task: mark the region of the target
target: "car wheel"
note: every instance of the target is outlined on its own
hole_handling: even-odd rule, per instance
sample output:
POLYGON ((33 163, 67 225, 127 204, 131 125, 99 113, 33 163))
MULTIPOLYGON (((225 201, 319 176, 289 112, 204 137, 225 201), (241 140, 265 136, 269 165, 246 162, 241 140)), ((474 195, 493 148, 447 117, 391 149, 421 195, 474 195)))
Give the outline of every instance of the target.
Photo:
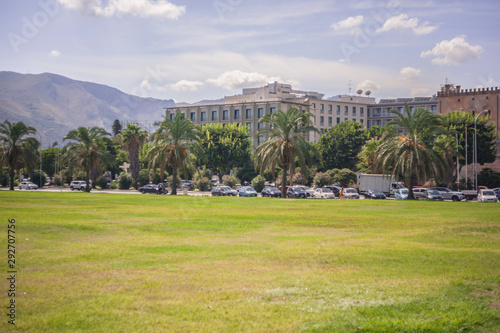
POLYGON ((452 201, 459 201, 459 198, 457 196, 453 196, 452 199, 452 201))
POLYGON ((74 191, 74 187, 70 187, 71 191, 74 191))

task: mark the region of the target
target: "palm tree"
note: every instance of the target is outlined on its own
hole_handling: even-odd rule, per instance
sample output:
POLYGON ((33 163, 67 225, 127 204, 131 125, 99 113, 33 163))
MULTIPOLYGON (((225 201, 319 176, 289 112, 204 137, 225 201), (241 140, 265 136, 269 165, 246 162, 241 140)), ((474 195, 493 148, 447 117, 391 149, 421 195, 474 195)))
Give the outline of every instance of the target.
POLYGON ((389 123, 404 131, 407 134, 400 134, 396 132, 386 132, 382 138, 382 142, 376 152, 378 161, 383 167, 385 171, 392 170, 392 176, 402 174, 405 179, 405 183, 409 190, 409 198, 414 200, 413 187, 416 181, 422 182, 431 177, 441 177, 446 171, 446 163, 441 154, 430 145, 424 142, 424 137, 428 142, 432 140, 428 137, 431 133, 434 137, 443 131, 442 123, 442 117, 432 113, 427 109, 419 108, 412 112, 406 103, 404 113, 397 110, 390 110, 389 112, 395 114, 397 118, 389 123))
POLYGON ((176 195, 178 170, 184 163, 188 155, 188 141, 197 139, 197 132, 192 121, 186 119, 182 113, 177 113, 173 120, 167 119, 165 116, 163 121, 159 123, 154 123, 159 127, 153 136, 154 140, 147 154, 149 161, 149 167, 160 167, 160 175, 162 175, 167 164, 173 167, 171 188, 172 187, 171 195, 176 195))
POLYGON ((307 164, 311 163, 314 157, 320 159, 320 154, 313 145, 306 141, 305 134, 311 131, 320 132, 312 124, 310 120, 311 113, 302 112, 296 108, 292 108, 286 112, 279 110, 272 114, 267 114, 259 120, 259 123, 267 123, 271 126, 262 129, 258 131, 257 135, 268 135, 268 139, 260 144, 254 152, 256 169, 260 169, 261 175, 266 168, 270 167, 273 173, 278 163, 282 168, 281 190, 283 199, 286 194, 286 187, 287 171, 290 170, 293 174, 295 163, 297 161, 302 170, 307 170, 307 164))
MULTIPOLYGON (((105 140, 106 136, 110 136, 110 133, 106 132, 103 128, 97 127, 88 128, 80 127, 78 129, 70 131, 64 138, 63 140, 75 140, 65 145, 65 159, 73 163, 77 166, 83 167, 86 173, 86 189, 89 190, 89 181, 92 173, 92 178, 97 178, 97 172, 100 168, 101 164, 110 165, 112 164, 113 158, 111 154, 106 148, 105 140)), ((93 179, 94 185, 96 179, 93 179)))
POLYGON ((128 155, 130 163, 130 168, 132 177, 134 180, 134 188, 138 190, 138 183, 140 167, 139 160, 139 153, 141 148, 144 144, 147 138, 147 131, 141 131, 141 127, 136 123, 128 123, 125 129, 122 130, 121 133, 123 137, 123 144, 124 148, 128 151, 128 155))
POLYGON ((36 152, 40 142, 34 137, 26 137, 27 135, 36 134, 36 128, 28 126, 21 122, 11 123, 7 120, 0 124, 0 162, 5 163, 9 169, 10 186, 10 190, 14 190, 14 184, 15 170, 19 170, 23 164, 26 168, 31 168, 32 164, 37 158, 36 152))

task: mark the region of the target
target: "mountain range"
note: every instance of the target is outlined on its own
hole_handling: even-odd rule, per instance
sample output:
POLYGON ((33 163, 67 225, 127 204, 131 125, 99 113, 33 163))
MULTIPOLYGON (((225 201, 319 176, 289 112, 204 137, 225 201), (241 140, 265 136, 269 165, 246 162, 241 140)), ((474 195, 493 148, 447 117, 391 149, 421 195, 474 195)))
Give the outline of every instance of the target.
POLYGON ((38 133, 36 137, 42 140, 42 147, 45 148, 57 142, 61 147, 63 138, 68 132, 81 126, 87 127, 100 126, 111 132, 113 122, 117 119, 124 125, 128 122, 137 122, 148 130, 152 130, 154 122, 160 121, 165 113, 164 108, 176 106, 174 101, 139 97, 127 94, 115 88, 100 84, 75 80, 59 75, 50 73, 36 74, 22 74, 13 72, 4 71, 0 73, 0 122, 6 119, 12 122, 22 121, 27 125, 35 127, 38 133))

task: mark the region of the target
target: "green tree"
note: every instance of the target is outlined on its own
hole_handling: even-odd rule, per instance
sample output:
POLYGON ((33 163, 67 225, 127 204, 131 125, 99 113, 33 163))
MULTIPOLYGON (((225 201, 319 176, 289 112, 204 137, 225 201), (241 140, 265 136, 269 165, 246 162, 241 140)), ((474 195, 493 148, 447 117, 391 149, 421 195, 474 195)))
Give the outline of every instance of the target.
POLYGON ((247 127, 234 124, 210 124, 201 127, 200 142, 207 168, 209 168, 215 176, 215 174, 219 176, 219 181, 222 182, 222 176, 239 167, 244 167, 251 164, 251 150, 252 144, 249 135, 247 127))
POLYGON ((317 145, 322 157, 321 170, 326 170, 336 168, 343 169, 344 167, 355 171, 358 160, 357 156, 368 139, 368 136, 361 123, 348 120, 340 124, 333 127, 319 139, 317 145))
POLYGON ((186 119, 182 113, 177 113, 173 120, 167 119, 165 116, 163 121, 154 125, 160 126, 153 136, 154 140, 147 154, 150 168, 160 167, 160 174, 163 174, 167 164, 173 167, 171 186, 172 190, 171 194, 176 196, 177 192, 178 170, 182 167, 188 156, 188 141, 199 139, 194 125, 190 120, 186 119))
POLYGON ((390 110, 389 112, 396 115, 396 119, 389 123, 403 130, 405 134, 397 134, 394 132, 386 132, 382 138, 382 142, 377 150, 377 158, 386 172, 391 170, 393 175, 403 175, 405 183, 409 190, 409 198, 414 200, 413 190, 413 186, 417 180, 422 183, 431 177, 435 178, 442 177, 446 171, 446 163, 442 156, 438 151, 434 150, 432 146, 427 145, 422 141, 425 134, 431 132, 437 135, 443 131, 443 119, 441 116, 431 113, 428 109, 418 108, 412 112, 406 103, 404 112, 396 110, 390 110))
POLYGON ((106 149, 106 136, 111 135, 102 128, 98 127, 87 128, 85 127, 79 127, 78 129, 70 131, 64 138, 63 140, 73 140, 64 146, 64 158, 71 163, 78 167, 82 167, 85 171, 86 177, 86 189, 89 190, 89 181, 91 178, 94 184, 95 184, 98 177, 98 173, 101 169, 102 165, 112 165, 113 161, 113 157, 110 152, 106 149))
POLYGON ((381 142, 381 140, 371 139, 363 146, 357 156, 358 158, 358 162, 356 166, 359 172, 378 174, 383 172, 382 165, 378 164, 376 157, 376 152, 381 142))
POLYGON ((294 172, 295 163, 298 163, 302 170, 307 170, 307 165, 311 163, 314 157, 320 158, 320 155, 314 146, 309 143, 305 138, 305 134, 312 131, 319 132, 317 128, 313 126, 310 119, 312 114, 300 111, 299 109, 292 108, 286 112, 279 110, 272 114, 267 114, 259 120, 259 123, 266 123, 270 125, 258 131, 257 135, 268 135, 268 139, 261 143, 254 152, 256 169, 259 169, 261 174, 269 167, 274 172, 276 165, 279 164, 282 168, 281 184, 283 184, 281 190, 283 199, 286 195, 287 171, 294 172))
POLYGON ((61 153, 61 149, 59 148, 49 148, 42 151, 42 169, 49 177, 53 177, 55 173, 55 169, 59 161, 59 157, 61 153))
POLYGON ((115 119, 112 125, 112 130, 113 136, 115 136, 120 133, 121 133, 122 127, 122 126, 119 120, 117 119, 115 119))
POLYGON ((28 173, 32 172, 34 168, 32 163, 37 160, 37 150, 39 146, 38 140, 28 135, 36 134, 36 128, 25 125, 23 122, 11 123, 6 119, 4 122, 0 124, 0 164, 6 165, 9 169, 10 190, 14 190, 14 186, 15 170, 19 171, 22 166, 28 168, 28 173))
POLYGON ((142 130, 140 126, 136 123, 128 123, 125 129, 122 130, 123 144, 124 148, 127 149, 130 166, 131 175, 134 180, 133 187, 138 190, 138 185, 140 166, 139 153, 147 138, 147 132, 142 130))

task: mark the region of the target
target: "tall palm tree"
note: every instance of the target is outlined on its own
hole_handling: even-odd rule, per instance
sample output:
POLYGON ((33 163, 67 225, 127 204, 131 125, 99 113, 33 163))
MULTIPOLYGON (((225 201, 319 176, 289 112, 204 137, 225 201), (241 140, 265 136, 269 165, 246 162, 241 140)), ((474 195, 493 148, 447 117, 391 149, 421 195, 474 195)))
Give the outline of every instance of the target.
POLYGON ((10 190, 14 190, 14 184, 15 170, 19 170, 22 164, 29 169, 37 158, 36 152, 40 142, 34 137, 25 137, 36 133, 36 128, 25 125, 23 122, 11 123, 7 120, 0 124, 0 160, 0 164, 5 164, 9 168, 10 190))
POLYGON ((395 114, 397 118, 389 123, 406 132, 406 134, 400 134, 396 132, 386 132, 382 138, 382 141, 376 153, 379 162, 383 166, 385 171, 391 170, 393 175, 397 175, 402 174, 405 179, 405 183, 409 190, 409 198, 414 200, 413 187, 416 181, 422 182, 432 177, 442 177, 446 171, 446 163, 441 154, 437 151, 433 149, 432 145, 424 143, 424 138, 429 142, 429 134, 436 136, 443 131, 443 125, 442 117, 432 113, 428 109, 418 108, 412 112, 406 103, 404 113, 397 110, 390 110, 389 112, 395 114))
POLYGON ((178 170, 184 163, 188 155, 188 141, 197 139, 197 133, 193 122, 185 118, 182 113, 179 113, 171 120, 164 117, 163 121, 155 124, 159 127, 153 136, 154 140, 147 154, 149 161, 149 167, 159 167, 161 176, 167 164, 173 167, 172 179, 172 189, 171 194, 176 196, 178 170))
POLYGON ((141 126, 136 123, 128 123, 125 129, 122 130, 121 133, 123 137, 123 144, 124 148, 128 151, 128 155, 130 163, 130 168, 132 177, 134 180, 134 188, 138 190, 138 183, 140 167, 139 162, 139 153, 141 148, 146 141, 147 137, 146 131, 141 130, 141 126))
MULTIPOLYGON (((79 127, 78 129, 70 131, 64 138, 63 140, 75 140, 66 145, 64 155, 65 159, 73 163, 77 166, 83 167, 86 173, 86 189, 89 190, 89 181, 92 173, 93 178, 97 178, 97 173, 100 169, 101 164, 112 165, 113 157, 111 154, 106 148, 105 142, 106 136, 110 136, 110 133, 106 132, 103 128, 97 127, 88 128, 84 127, 79 127)), ((95 185, 95 179, 93 179, 94 183, 95 185)))
POLYGON ((302 170, 307 170, 307 166, 312 161, 314 157, 320 159, 320 154, 313 145, 306 141, 305 134, 311 131, 315 132, 319 132, 317 128, 313 126, 310 119, 311 113, 302 112, 296 108, 292 108, 286 112, 279 110, 272 114, 267 114, 259 120, 259 123, 266 123, 271 126, 262 129, 258 131, 257 135, 267 135, 270 137, 258 146, 254 153, 255 159, 255 167, 262 173, 269 166, 273 172, 278 163, 282 168, 281 190, 283 199, 286 194, 286 182, 288 169, 293 173, 295 164, 297 161, 302 170))

